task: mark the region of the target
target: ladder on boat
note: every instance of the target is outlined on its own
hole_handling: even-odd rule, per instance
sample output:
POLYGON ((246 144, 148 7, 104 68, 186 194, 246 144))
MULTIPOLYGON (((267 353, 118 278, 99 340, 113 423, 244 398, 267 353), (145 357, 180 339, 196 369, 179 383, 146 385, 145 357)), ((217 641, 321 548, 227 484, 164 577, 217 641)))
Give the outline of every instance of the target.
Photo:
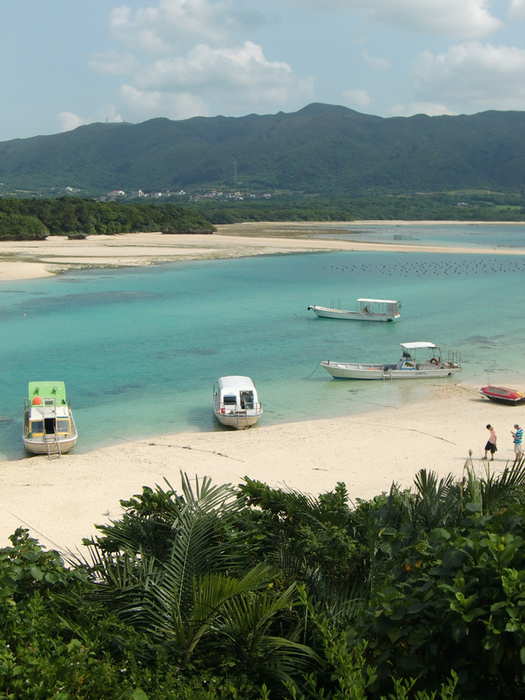
POLYGON ((247 409, 238 409, 236 415, 237 421, 237 425, 238 429, 242 427, 248 427, 248 424, 247 409))
POLYGON ((47 455, 50 460, 54 458, 61 458, 61 449, 59 441, 56 433, 44 433, 44 442, 46 446, 47 455), (56 445, 56 451, 51 451, 51 447, 56 445))

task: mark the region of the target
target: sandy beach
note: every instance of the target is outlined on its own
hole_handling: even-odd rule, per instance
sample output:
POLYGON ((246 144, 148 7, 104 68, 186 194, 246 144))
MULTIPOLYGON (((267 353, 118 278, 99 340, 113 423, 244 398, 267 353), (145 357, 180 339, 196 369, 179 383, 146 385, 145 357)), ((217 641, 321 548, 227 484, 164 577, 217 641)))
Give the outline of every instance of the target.
MULTIPOLYGON (((524 255, 525 249, 458 247, 452 248, 423 245, 406 245, 401 242, 383 243, 371 243, 313 238, 317 222, 269 223, 248 223, 217 226, 217 233, 211 235, 189 234, 166 235, 159 233, 135 233, 110 236, 90 236, 83 240, 70 240, 64 236, 50 236, 44 241, 0 241, 0 282, 21 279, 39 278, 73 269, 83 269, 93 267, 118 267, 147 265, 178 261, 241 257, 259 255, 332 251, 384 251, 441 253, 445 252, 487 254, 524 255)), ((431 225, 437 222, 394 222, 387 221, 379 223, 402 225, 431 225)), ((322 222, 323 226, 336 233, 343 224, 336 222, 322 222)), ((376 222, 352 222, 356 227, 376 222)), ((452 224, 461 222, 438 222, 452 224)))
POLYGON ((86 454, 69 454, 51 460, 43 456, 0 462, 0 488, 2 495, 0 514, 0 546, 6 545, 8 536, 18 527, 26 527, 45 547, 65 550, 79 547, 83 538, 96 533, 94 526, 119 517, 121 510, 119 501, 141 492, 142 486, 166 486, 165 479, 180 493, 180 471, 186 472, 191 478, 209 476, 215 484, 239 484, 244 476, 263 481, 274 487, 287 487, 316 495, 331 490, 341 481, 346 484, 351 499, 367 499, 389 489, 393 482, 409 488, 416 472, 422 468, 432 469, 442 476, 451 472, 460 477, 471 449, 475 469, 485 470, 481 459, 488 432, 485 427, 489 422, 497 428, 499 449, 490 467, 500 471, 514 457, 510 430, 524 409, 495 404, 481 397, 476 387, 444 381, 430 398, 422 402, 334 419, 264 426, 264 421, 246 431, 224 430, 208 433, 184 433, 141 441, 130 441, 86 454))
MULTIPOLYGON (((367 499, 389 489, 392 481, 409 488, 418 469, 432 469, 443 476, 451 472, 460 477, 471 449, 475 468, 481 470, 488 422, 496 426, 499 450, 491 467, 500 471, 513 457, 511 429, 524 409, 493 404, 480 396, 477 386, 464 385, 451 378, 435 386, 433 396, 422 402, 334 419, 264 426, 264 416, 259 425, 246 431, 221 430, 210 433, 183 433, 140 441, 130 441, 86 454, 68 454, 59 459, 35 456, 13 461, 0 461, 0 546, 8 545, 8 537, 18 527, 25 527, 45 546, 63 551, 80 547, 82 539, 96 533, 94 526, 121 515, 119 501, 140 492, 143 486, 165 485, 165 478, 179 491, 181 470, 191 477, 211 476, 213 482, 239 484, 244 476, 263 481, 274 487, 287 487, 316 495, 333 489, 339 481, 345 482, 351 499, 367 499)), ((0 242, 0 282, 55 274, 70 268, 157 264, 167 261, 328 250, 392 250, 393 246, 307 238, 312 224, 255 224, 220 227, 219 232, 211 236, 144 234, 90 237, 83 242, 54 237, 41 242, 0 242)), ((395 246, 395 250, 429 250, 428 246, 395 246)), ((486 252, 524 255, 525 250, 494 250, 486 252)), ((454 248, 448 252, 485 252, 454 248)))

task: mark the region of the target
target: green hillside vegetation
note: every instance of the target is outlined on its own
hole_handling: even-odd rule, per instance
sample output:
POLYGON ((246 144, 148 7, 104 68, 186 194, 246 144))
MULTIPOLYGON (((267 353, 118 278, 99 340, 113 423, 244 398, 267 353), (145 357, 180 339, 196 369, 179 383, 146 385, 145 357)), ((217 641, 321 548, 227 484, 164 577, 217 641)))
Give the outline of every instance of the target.
POLYGON ((0 198, 0 240, 42 239, 49 235, 69 235, 73 237, 84 237, 88 235, 160 231, 164 233, 213 233, 214 227, 197 212, 184 207, 167 204, 161 207, 148 204, 121 204, 114 202, 95 202, 94 200, 69 197, 63 197, 53 200, 0 198))
POLYGON ((66 133, 0 142, 0 178, 7 193, 21 190, 36 192, 43 188, 79 188, 85 195, 96 196, 115 190, 175 191, 200 187, 217 188, 241 186, 248 189, 341 195, 390 194, 474 189, 519 192, 525 187, 525 113, 491 111, 468 116, 425 116, 384 118, 362 114, 341 106, 312 104, 295 113, 268 115, 250 115, 238 118, 218 117, 181 120, 155 119, 136 125, 121 123, 86 125, 66 133))
POLYGON ((214 224, 229 224, 250 221, 332 221, 375 220, 496 221, 525 221, 525 196, 513 194, 464 193, 413 195, 362 197, 344 197, 274 196, 270 199, 259 199, 239 201, 203 198, 189 205, 214 224))
POLYGON ((13 545, 0 550, 0 697, 10 700, 29 698, 129 700, 291 700, 436 700, 517 700, 525 694, 525 463, 523 459, 499 475, 476 476, 473 465, 467 462, 463 479, 439 477, 421 469, 410 492, 392 486, 390 493, 349 506, 345 484, 315 498, 296 491, 275 489, 246 477, 238 487, 213 485, 208 478, 192 482, 182 473, 180 493, 171 487, 143 488, 142 493, 122 503, 123 517, 99 528, 99 536, 87 541, 86 557, 70 555, 66 567, 56 551, 47 552, 21 528, 10 538, 13 545))

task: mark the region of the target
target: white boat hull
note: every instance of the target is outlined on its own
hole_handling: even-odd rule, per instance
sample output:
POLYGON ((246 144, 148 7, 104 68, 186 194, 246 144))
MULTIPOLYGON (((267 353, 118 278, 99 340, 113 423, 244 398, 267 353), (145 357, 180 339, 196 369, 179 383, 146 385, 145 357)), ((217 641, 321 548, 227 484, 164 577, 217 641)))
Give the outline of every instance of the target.
POLYGON ((246 429, 256 424, 262 412, 256 413, 249 412, 247 413, 242 412, 222 413, 216 410, 214 412, 217 419, 223 425, 237 429, 246 429))
POLYGON ((375 322, 393 322, 400 318, 400 314, 392 315, 377 313, 364 313, 357 311, 344 310, 319 306, 311 306, 307 309, 313 311, 318 317, 325 318, 375 322))
POLYGON ((50 441, 46 442, 43 437, 39 437, 31 438, 23 437, 23 442, 27 451, 36 454, 63 454, 71 450, 75 445, 77 441, 77 435, 76 435, 56 441, 50 441))
POLYGON ((397 365, 364 364, 354 363, 346 363, 330 361, 324 361, 320 363, 323 368, 335 378, 361 380, 381 380, 435 378, 439 378, 446 377, 461 371, 461 368, 450 363, 442 363, 438 365, 430 363, 410 368, 397 369, 397 365))

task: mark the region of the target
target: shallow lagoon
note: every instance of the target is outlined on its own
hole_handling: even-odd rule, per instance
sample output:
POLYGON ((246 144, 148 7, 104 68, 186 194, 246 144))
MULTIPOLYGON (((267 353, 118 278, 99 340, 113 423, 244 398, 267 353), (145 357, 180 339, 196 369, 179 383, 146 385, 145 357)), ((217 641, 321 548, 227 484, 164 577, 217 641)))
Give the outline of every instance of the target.
POLYGON ((374 243, 402 243, 406 245, 429 245, 453 247, 484 248, 525 248, 525 226, 521 224, 438 224, 425 224, 416 222, 399 224, 355 224, 351 223, 338 225, 338 230, 336 234, 320 227, 320 231, 315 237, 374 243))
MULTIPOLYGON (((513 384, 525 381, 525 301, 523 293, 525 262, 521 256, 390 253, 324 253, 176 263, 152 267, 72 272, 53 278, 4 284, 0 289, 0 361, 3 371, 0 435, 0 456, 11 459, 22 457, 21 414, 28 380, 64 379, 81 436, 75 451, 84 452, 110 444, 188 430, 223 430, 214 420, 212 409, 212 384, 220 375, 245 374, 254 378, 265 410, 261 425, 342 415, 419 399, 428 393, 430 381, 357 383, 334 380, 318 366, 320 360, 397 361, 400 341, 428 340, 462 352, 464 370, 458 378, 463 382, 513 384), (320 319, 306 309, 309 304, 353 306, 359 296, 401 299, 403 316, 397 324, 371 324, 320 319)), ((458 381, 456 376, 439 383, 458 381)))

